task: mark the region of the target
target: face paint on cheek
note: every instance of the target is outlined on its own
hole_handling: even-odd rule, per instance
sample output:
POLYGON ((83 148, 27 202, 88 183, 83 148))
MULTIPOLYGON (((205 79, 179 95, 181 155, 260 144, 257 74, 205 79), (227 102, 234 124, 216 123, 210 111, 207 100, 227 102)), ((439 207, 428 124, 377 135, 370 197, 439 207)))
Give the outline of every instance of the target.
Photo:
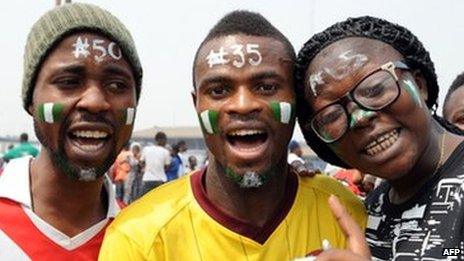
POLYGON ((326 140, 333 140, 333 139, 332 135, 325 131, 322 131, 321 136, 326 140))
POLYGON ((37 108, 37 115, 38 119, 44 122, 51 124, 59 122, 62 118, 63 108, 64 108, 63 104, 58 103, 54 103, 48 102, 50 103, 46 103, 40 104, 37 108))
POLYGON ((199 114, 199 118, 201 126, 204 132, 208 133, 209 134, 216 134, 219 132, 218 125, 218 117, 219 113, 217 111, 211 110, 205 110, 199 114))
POLYGON ((420 107, 422 107, 422 105, 421 98, 417 89, 414 83, 409 79, 407 80, 403 80, 404 85, 405 83, 405 88, 406 90, 412 98, 415 103, 420 107))
POLYGON ((136 109, 132 107, 129 107, 125 109, 122 109, 120 113, 121 113, 120 120, 121 118, 121 123, 124 125, 133 125, 134 122, 136 109))
POLYGON ((269 105, 272 111, 274 118, 278 121, 283 124, 289 124, 294 117, 295 111, 294 105, 290 103, 286 102, 270 102, 269 105))
POLYGON ((370 118, 375 115, 375 112, 373 111, 368 111, 361 109, 357 109, 351 113, 350 120, 350 125, 349 123, 350 128, 352 128, 357 125, 359 121, 370 118))

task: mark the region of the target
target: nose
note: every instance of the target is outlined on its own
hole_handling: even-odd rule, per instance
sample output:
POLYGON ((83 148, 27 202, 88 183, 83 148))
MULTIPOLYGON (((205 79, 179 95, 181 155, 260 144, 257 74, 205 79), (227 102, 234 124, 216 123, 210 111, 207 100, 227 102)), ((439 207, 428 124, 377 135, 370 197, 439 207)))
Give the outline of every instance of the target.
POLYGON ((97 83, 88 83, 87 87, 82 94, 80 99, 77 104, 77 108, 83 110, 93 113, 97 113, 109 110, 110 106, 104 89, 97 83))
POLYGON ((347 109, 349 117, 349 125, 351 129, 358 128, 362 128, 368 126, 375 117, 377 117, 377 113, 376 111, 366 110, 357 106, 354 102, 350 102, 347 106, 347 109))
POLYGON ((262 110, 262 106, 258 99, 249 88, 244 86, 240 87, 228 101, 226 105, 226 111, 228 114, 247 115, 260 112, 262 110))

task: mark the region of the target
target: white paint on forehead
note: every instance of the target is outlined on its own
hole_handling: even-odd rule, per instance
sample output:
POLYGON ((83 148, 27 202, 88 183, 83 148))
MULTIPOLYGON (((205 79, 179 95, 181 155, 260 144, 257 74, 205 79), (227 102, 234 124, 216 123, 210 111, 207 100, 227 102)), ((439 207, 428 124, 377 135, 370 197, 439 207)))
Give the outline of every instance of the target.
POLYGON ((309 80, 309 84, 312 92, 315 98, 316 96, 317 98, 318 93, 317 89, 318 85, 326 84, 325 83, 322 79, 322 71, 318 71, 317 73, 313 74, 310 75, 309 80))
POLYGON ((76 59, 81 57, 86 58, 92 53, 95 62, 98 63, 103 62, 104 58, 108 56, 115 60, 120 60, 122 57, 122 53, 118 45, 114 42, 103 39, 94 38, 89 40, 89 38, 85 36, 78 36, 76 40, 72 45, 73 49, 72 53, 76 59))
POLYGON ((85 37, 83 41, 80 35, 76 40, 76 42, 72 45, 74 48, 74 50, 72 52, 74 56, 76 59, 80 57, 81 55, 85 58, 91 53, 88 51, 89 45, 87 37, 86 39, 85 37))
POLYGON ((341 80, 346 77, 354 71, 360 68, 366 64, 369 60, 367 56, 363 54, 357 53, 352 50, 348 50, 340 54, 337 58, 340 60, 336 62, 336 67, 325 67, 321 70, 317 72, 310 75, 309 82, 311 90, 316 98, 318 94, 318 88, 319 86, 326 83, 324 79, 327 75, 336 80, 341 80))
POLYGON ((228 53, 224 51, 224 47, 222 45, 216 53, 212 48, 206 58, 206 59, 210 69, 211 68, 216 65, 223 65, 228 63, 230 61, 224 57, 227 55, 228 55, 228 53))
POLYGON ((237 68, 241 68, 248 64, 252 66, 258 66, 262 61, 262 56, 260 50, 260 46, 254 43, 238 44, 234 41, 232 43, 221 47, 216 51, 213 47, 206 58, 207 63, 210 68, 217 65, 226 65, 230 63, 237 68))
POLYGON ((337 80, 342 80, 355 70, 361 68, 368 60, 367 55, 355 53, 351 50, 347 50, 349 51, 344 52, 338 56, 339 61, 337 62, 335 67, 327 68, 327 67, 323 69, 328 75, 337 80))

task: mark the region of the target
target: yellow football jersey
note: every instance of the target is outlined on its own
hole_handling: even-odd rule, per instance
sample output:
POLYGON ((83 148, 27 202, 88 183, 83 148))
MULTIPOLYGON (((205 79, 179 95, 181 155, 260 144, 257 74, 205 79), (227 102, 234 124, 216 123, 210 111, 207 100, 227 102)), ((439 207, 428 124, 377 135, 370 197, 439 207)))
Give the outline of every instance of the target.
POLYGON ((162 186, 151 192, 125 209, 108 228, 100 254, 99 260, 272 260, 291 260, 320 252, 322 248, 322 241, 327 239, 333 248, 345 248, 345 237, 328 206, 328 199, 331 194, 337 195, 360 226, 365 229, 366 216, 364 207, 358 199, 342 185, 332 178, 320 175, 310 178, 301 178, 290 174, 286 191, 287 198, 282 202, 277 215, 262 227, 252 226, 225 214, 208 200, 203 184, 204 170, 162 186))

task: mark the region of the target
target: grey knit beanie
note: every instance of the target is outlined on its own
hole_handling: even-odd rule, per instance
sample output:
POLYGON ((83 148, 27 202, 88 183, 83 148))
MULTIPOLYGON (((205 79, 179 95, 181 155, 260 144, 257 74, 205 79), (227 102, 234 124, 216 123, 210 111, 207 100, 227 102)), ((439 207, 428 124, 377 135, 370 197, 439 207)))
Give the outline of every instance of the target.
POLYGON ((31 103, 35 82, 41 66, 47 56, 60 40, 77 31, 88 31, 102 34, 118 44, 124 56, 132 67, 136 84, 137 101, 139 98, 141 89, 142 75, 142 69, 133 39, 126 27, 122 24, 120 20, 107 11, 92 4, 74 3, 60 6, 53 9, 44 14, 33 26, 28 36, 26 44, 24 56, 22 92, 23 105, 26 110, 31 103))

